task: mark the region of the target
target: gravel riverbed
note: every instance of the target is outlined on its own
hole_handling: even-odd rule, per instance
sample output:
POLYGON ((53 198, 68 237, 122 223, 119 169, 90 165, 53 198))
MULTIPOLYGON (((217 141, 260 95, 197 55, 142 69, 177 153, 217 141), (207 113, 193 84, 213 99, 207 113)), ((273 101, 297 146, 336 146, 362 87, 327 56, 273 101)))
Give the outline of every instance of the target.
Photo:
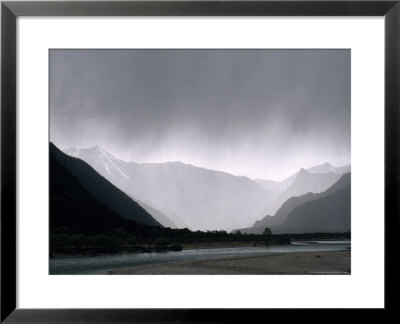
POLYGON ((241 274, 245 275, 254 274, 321 274, 325 275, 330 274, 351 274, 351 251, 326 251, 324 252, 300 252, 278 253, 268 253, 260 255, 250 255, 206 260, 186 261, 173 262, 157 264, 137 266, 115 269, 111 273, 115 275, 139 274, 148 275, 181 275, 185 274, 192 275, 236 275, 241 274))

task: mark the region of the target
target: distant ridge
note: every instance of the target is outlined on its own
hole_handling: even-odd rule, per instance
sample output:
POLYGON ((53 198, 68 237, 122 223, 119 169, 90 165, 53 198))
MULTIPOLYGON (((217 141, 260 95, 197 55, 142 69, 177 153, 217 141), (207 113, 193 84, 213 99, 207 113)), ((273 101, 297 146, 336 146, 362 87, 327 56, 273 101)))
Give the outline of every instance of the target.
MULTIPOLYGON (((300 171, 299 171, 285 179, 281 181, 267 180, 259 178, 254 180, 256 182, 261 186, 266 189, 277 193, 281 193, 287 190, 292 184, 300 171)), ((320 174, 332 173, 343 174, 351 171, 351 165, 347 164, 339 167, 336 167, 331 164, 327 162, 320 165, 318 165, 305 169, 308 173, 322 173, 320 174)))
POLYGON ((117 158, 97 145, 93 147, 82 149, 66 149, 65 153, 83 160, 93 167, 97 172, 135 200, 161 224, 168 227, 188 228, 192 230, 225 230, 230 231, 235 228, 246 228, 265 217, 273 217, 265 215, 274 215, 283 204, 291 198, 305 195, 309 193, 316 194, 323 192, 331 186, 341 177, 343 173, 350 169, 350 165, 336 167, 327 163, 300 170, 281 182, 260 179, 252 180, 246 177, 238 177, 225 172, 206 169, 183 163, 178 161, 161 163, 144 163, 126 162, 117 158))
MULTIPOLYGON (((332 215, 333 213, 327 209, 331 208, 338 210, 343 214, 331 216, 342 219, 344 227, 338 226, 337 231, 346 231, 350 229, 350 200, 351 172, 341 175, 340 179, 324 192, 316 194, 312 193, 290 198, 282 204, 274 216, 266 216, 260 220, 255 222, 253 226, 249 228, 243 228, 239 230, 245 233, 261 234, 267 226, 272 228, 274 233, 279 233, 289 231, 296 233, 304 231, 306 232, 314 231, 317 226, 322 231, 324 227, 321 223, 322 217, 318 218, 317 214, 327 214, 332 215), (316 204, 320 210, 313 210, 314 215, 307 221, 305 220, 305 216, 299 216, 299 212, 293 213, 297 208, 310 202, 330 196, 335 196, 316 204), (339 207, 344 205, 339 202, 341 201, 347 205, 341 209, 339 207), (331 204, 331 200, 336 202, 337 206, 331 204), (311 219, 316 224, 309 224, 311 219), (340 190, 341 193, 339 199, 337 196, 340 190), (324 207, 324 204, 328 204, 330 207, 324 207), (300 218, 305 223, 301 224, 300 218)), ((324 219, 323 221, 327 224, 334 224, 334 220, 329 221, 324 219)), ((325 229, 331 231, 328 225, 325 229)), ((314 207, 310 207, 309 212, 314 207)))
POLYGON ((306 170, 311 173, 343 173, 350 172, 351 167, 350 164, 347 164, 340 167, 336 167, 327 162, 326 163, 312 167, 311 167, 307 169, 306 170))
POLYGON ((260 215, 260 218, 266 215, 274 215, 284 202, 290 198, 300 196, 310 192, 313 193, 318 193, 322 192, 326 190, 332 185, 341 177, 342 173, 335 173, 331 172, 327 173, 312 173, 302 168, 299 172, 296 173, 294 178, 290 186, 284 191, 277 195, 275 199, 265 208, 262 215, 260 215))

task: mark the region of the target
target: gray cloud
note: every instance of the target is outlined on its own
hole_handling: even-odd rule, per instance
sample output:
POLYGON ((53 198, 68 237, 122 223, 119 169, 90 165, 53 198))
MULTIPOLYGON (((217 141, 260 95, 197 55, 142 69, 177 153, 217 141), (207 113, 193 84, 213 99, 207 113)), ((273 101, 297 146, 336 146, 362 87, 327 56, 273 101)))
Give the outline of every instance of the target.
POLYGON ((282 178, 302 167, 306 167, 327 161, 337 165, 350 162, 350 50, 51 50, 50 55, 50 139, 60 147, 86 147, 98 144, 121 159, 139 162, 181 161, 204 167, 226 171, 234 174, 276 179, 282 178))

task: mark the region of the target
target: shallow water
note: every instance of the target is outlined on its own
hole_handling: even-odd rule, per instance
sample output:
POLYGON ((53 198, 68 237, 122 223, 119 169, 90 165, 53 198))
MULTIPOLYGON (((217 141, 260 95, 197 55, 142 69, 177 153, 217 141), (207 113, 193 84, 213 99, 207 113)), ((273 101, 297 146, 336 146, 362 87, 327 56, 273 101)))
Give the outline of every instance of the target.
POLYGON ((189 250, 177 252, 161 252, 145 253, 119 254, 102 256, 82 257, 55 259, 50 259, 49 269, 49 273, 62 275, 67 274, 80 274, 84 275, 93 274, 107 274, 112 270, 116 268, 177 261, 214 259, 224 257, 229 257, 249 255, 256 255, 260 253, 274 253, 278 252, 283 253, 313 251, 333 251, 348 250, 351 246, 351 241, 310 241, 306 242, 295 242, 289 245, 268 246, 246 247, 224 248, 189 250))

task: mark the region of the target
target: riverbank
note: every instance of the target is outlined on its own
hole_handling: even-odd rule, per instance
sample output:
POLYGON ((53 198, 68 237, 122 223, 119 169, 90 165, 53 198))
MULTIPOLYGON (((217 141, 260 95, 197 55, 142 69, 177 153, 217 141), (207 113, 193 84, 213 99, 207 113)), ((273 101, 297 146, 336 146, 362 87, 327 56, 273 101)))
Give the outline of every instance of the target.
MULTIPOLYGON (((202 242, 200 243, 183 243, 182 246, 183 250, 193 250, 204 249, 223 248, 227 248, 248 247, 264 246, 269 245, 281 245, 284 243, 272 242, 269 244, 264 243, 266 242, 202 242)), ((285 242, 284 244, 290 244, 290 242, 288 243, 285 242)))
POLYGON ((196 275, 235 275, 242 274, 246 275, 253 274, 321 274, 350 274, 351 264, 351 251, 326 251, 324 252, 299 252, 277 253, 271 253, 254 256, 247 256, 227 257, 216 259, 189 261, 182 261, 114 269, 110 274, 119 275, 135 274, 154 275, 162 274, 165 275, 196 275))
POLYGON ((290 242, 283 242, 283 243, 272 241, 267 244, 264 242, 211 242, 187 243, 179 244, 180 249, 168 247, 161 249, 153 245, 123 246, 119 248, 105 247, 89 247, 76 249, 72 248, 67 248, 51 251, 50 258, 56 259, 65 258, 87 257, 94 256, 103 256, 121 254, 146 253, 159 252, 190 250, 225 248, 251 247, 262 246, 272 246, 277 245, 290 244, 290 242))

